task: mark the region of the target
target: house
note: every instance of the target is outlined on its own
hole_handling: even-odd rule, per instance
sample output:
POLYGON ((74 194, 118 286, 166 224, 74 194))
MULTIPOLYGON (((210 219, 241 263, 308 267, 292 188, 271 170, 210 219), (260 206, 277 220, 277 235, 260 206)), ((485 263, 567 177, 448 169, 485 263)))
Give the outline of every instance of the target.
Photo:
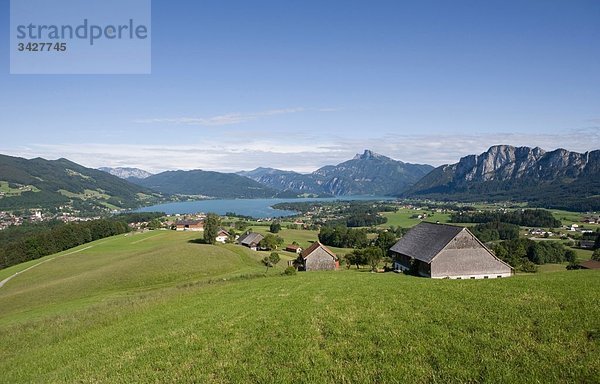
POLYGON ((481 279, 507 277, 514 275, 513 268, 498 258, 466 228, 455 226, 422 222, 412 229, 390 249, 394 259, 394 270, 403 271, 413 268, 420 276, 435 278, 468 279, 481 279))
POLYGON ((216 238, 216 242, 225 243, 226 243, 230 236, 229 232, 228 232, 224 229, 220 228, 218 232, 216 238))
POLYGON ((299 254, 302 252, 302 248, 300 246, 293 244, 291 245, 287 245, 285 249, 285 251, 299 254))
POLYGON ((256 251, 258 249, 258 245, 260 242, 264 237, 264 236, 258 233, 249 232, 242 236, 238 239, 238 243, 251 249, 256 251))
POLYGON ((579 243, 579 247, 585 249, 593 249, 595 246, 595 240, 580 240, 579 243))
POLYGON ((308 248, 301 252, 301 253, 297 260, 298 267, 306 271, 327 270, 335 270, 339 268, 339 258, 329 249, 318 241, 316 241, 308 248))
POLYGON ((600 261, 590 260, 578 264, 581 269, 600 269, 600 261))
POLYGON ((175 223, 176 230, 179 231, 204 231, 204 222, 200 220, 196 220, 198 221, 179 221, 175 223))

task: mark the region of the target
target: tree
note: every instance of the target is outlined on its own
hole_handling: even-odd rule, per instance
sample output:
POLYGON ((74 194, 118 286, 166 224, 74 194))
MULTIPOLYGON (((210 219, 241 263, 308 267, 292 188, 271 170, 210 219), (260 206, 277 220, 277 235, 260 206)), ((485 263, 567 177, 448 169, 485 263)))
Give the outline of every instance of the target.
POLYGON ((564 254, 564 259, 572 264, 576 264, 577 260, 577 255, 575 251, 571 249, 567 249, 564 254))
POLYGON ((349 265, 354 265, 359 269, 360 269, 360 265, 364 265, 369 263, 365 256, 364 249, 354 249, 351 253, 346 255, 345 258, 349 265))
POLYGON ((272 222, 270 226, 270 232, 274 234, 279 233, 281 229, 281 224, 277 222, 272 222))
POLYGON ((521 265, 520 270, 527 273, 537 273, 538 271, 538 266, 528 259, 524 258, 521 265))
POLYGON ((375 247, 370 247, 363 250, 363 252, 364 258, 371 267, 371 271, 376 271, 379 263, 382 259, 384 255, 384 254, 381 248, 375 247))
POLYGON ((147 228, 151 230, 154 230, 162 228, 162 224, 160 220, 157 218, 155 218, 148 223, 147 228))
POLYGON ((284 240, 279 236, 271 234, 266 234, 264 238, 260 242, 258 246, 262 249, 268 250, 268 251, 277 249, 278 247, 279 246, 283 244, 284 240))
POLYGON ((262 263, 266 266, 266 274, 268 271, 268 269, 273 267, 279 263, 280 259, 279 253, 273 252, 268 256, 266 256, 262 259, 262 263))
POLYGON ((395 235, 391 232, 387 231, 384 231, 380 233, 375 241, 375 246, 379 248, 383 251, 384 255, 388 253, 389 249, 397 242, 397 239, 395 235))
POLYGON ((219 230, 220 222, 220 217, 215 214, 209 213, 206 219, 204 229, 204 240, 206 244, 215 244, 217 235, 219 230))
POLYGON ((356 256, 353 251, 352 253, 346 254, 344 257, 346 264, 347 269, 351 269, 349 268, 353 265, 356 265, 357 269, 360 269, 360 267, 358 263, 356 263, 357 258, 356 257, 356 256))

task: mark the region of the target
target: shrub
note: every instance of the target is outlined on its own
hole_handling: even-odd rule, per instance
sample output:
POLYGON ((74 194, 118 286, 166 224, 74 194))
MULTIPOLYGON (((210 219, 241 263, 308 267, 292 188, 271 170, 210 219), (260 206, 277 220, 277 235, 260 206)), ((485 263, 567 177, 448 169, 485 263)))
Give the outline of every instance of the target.
POLYGON ((296 275, 297 273, 296 269, 294 267, 290 266, 284 270, 284 274, 290 276, 296 275))

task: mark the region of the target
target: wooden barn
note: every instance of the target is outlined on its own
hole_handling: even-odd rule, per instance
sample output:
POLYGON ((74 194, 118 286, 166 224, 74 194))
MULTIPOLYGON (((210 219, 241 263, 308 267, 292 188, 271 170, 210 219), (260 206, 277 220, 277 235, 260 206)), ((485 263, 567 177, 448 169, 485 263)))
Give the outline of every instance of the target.
POLYGON ((297 260, 298 268, 306 271, 327 270, 335 270, 339 268, 339 258, 329 249, 318 241, 316 241, 309 247, 303 251, 301 253, 297 260))
POLYGON ((393 253, 395 271, 406 271, 412 268, 421 276, 433 278, 470 279, 481 279, 509 277, 514 274, 513 268, 498 258, 466 228, 455 226, 422 222, 412 229, 389 250, 393 253))
POLYGON ((258 233, 249 232, 242 236, 238 239, 238 243, 251 249, 256 251, 258 249, 258 245, 260 242, 264 237, 264 236, 258 233))
POLYGON ((200 220, 197 220, 193 221, 179 221, 175 223, 176 230, 179 231, 204 231, 204 222, 200 220))
POLYGON ((286 246, 285 251, 299 254, 302 252, 302 248, 298 245, 292 244, 286 246))

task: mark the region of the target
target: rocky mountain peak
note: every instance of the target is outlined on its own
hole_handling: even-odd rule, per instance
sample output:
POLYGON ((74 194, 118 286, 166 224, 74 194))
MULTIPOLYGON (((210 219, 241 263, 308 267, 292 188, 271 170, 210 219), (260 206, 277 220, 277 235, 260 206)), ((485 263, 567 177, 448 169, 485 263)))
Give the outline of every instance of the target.
POLYGON ((115 168, 107 167, 103 167, 98 169, 100 170, 123 179, 133 178, 140 179, 144 179, 152 176, 152 174, 144 170, 136 168, 120 167, 115 168))
POLYGON ((370 150, 366 149, 363 154, 357 154, 354 158, 354 160, 362 160, 375 159, 379 159, 383 160, 385 159, 389 159, 388 157, 381 155, 370 150))
POLYGON ((414 185, 408 195, 446 195, 455 194, 469 198, 487 200, 513 198, 530 201, 537 200, 539 204, 558 207, 566 207, 565 201, 569 201, 570 206, 579 209, 593 209, 597 206, 598 184, 600 168, 600 150, 583 153, 571 152, 564 149, 558 149, 548 152, 538 147, 516 147, 505 145, 497 145, 480 154, 463 157, 458 163, 439 167, 414 185), (550 198, 555 200, 550 202, 550 198))

